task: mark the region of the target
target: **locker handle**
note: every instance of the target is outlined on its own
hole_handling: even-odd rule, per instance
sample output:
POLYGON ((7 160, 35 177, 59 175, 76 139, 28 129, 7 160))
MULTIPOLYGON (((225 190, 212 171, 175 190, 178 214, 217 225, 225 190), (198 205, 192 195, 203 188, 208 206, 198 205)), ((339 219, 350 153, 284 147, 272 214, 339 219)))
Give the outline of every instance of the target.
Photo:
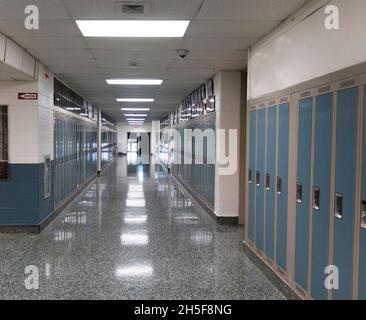
POLYGON ((270 191, 270 174, 267 173, 266 176, 266 190, 269 191, 270 191))
POLYGON ((341 219, 343 219, 343 194, 339 193, 335 193, 335 217, 341 219))
POLYGON ((249 169, 248 174, 248 180, 249 184, 252 184, 252 171, 253 170, 249 169))
POLYGON ((362 229, 366 229, 366 201, 362 200, 361 205, 361 227, 362 229))
POLYGON ((282 178, 279 176, 277 176, 277 184, 276 182, 277 189, 276 187, 277 191, 277 195, 281 195, 282 193, 282 178))
POLYGON ((256 186, 259 187, 260 185, 260 172, 258 171, 256 171, 256 186))
POLYGON ((299 183, 299 181, 296 185, 296 202, 300 204, 302 203, 303 193, 303 188, 302 183, 299 183))
POLYGON ((319 212, 320 208, 320 188, 318 187, 313 187, 313 209, 318 210, 319 212))

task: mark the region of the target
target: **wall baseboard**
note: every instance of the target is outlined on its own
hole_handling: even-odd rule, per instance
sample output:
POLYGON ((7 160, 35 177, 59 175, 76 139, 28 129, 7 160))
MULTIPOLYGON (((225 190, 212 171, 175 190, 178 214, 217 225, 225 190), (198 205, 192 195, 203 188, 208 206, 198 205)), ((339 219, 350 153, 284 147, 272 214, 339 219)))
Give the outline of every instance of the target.
POLYGON ((265 262, 260 258, 251 246, 245 241, 243 243, 245 253, 249 258, 263 273, 271 282, 287 299, 292 300, 303 300, 303 298, 289 285, 285 279, 284 279, 276 272, 265 262))

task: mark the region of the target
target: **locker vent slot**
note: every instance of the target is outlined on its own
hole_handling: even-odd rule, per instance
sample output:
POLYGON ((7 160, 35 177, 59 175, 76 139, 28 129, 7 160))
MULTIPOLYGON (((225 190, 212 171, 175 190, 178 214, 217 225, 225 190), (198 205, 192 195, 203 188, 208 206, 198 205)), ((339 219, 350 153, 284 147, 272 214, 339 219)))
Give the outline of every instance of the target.
POLYGON ((251 185, 252 181, 252 171, 253 170, 249 169, 248 174, 248 181, 251 185))
POLYGON ((331 86, 326 86, 324 87, 323 87, 318 90, 319 94, 330 91, 331 90, 331 86))
POLYGON ((263 103, 259 105, 260 108, 265 106, 265 104, 263 103))
POLYGON ((282 178, 278 176, 277 179, 277 184, 276 182, 277 189, 276 187, 277 191, 277 194, 280 195, 282 194, 282 178))
POLYGON ((276 105, 276 101, 274 100, 273 102, 272 100, 269 104, 269 106, 271 106, 276 105))
POLYGON ((303 98, 307 97, 311 95, 311 91, 306 91, 308 92, 305 92, 301 94, 301 98, 303 98))
POLYGON ((313 190, 313 209, 318 210, 320 210, 320 188, 318 187, 314 187, 313 190))
POLYGON ((266 176, 266 190, 269 191, 270 189, 270 174, 267 173, 266 176))
POLYGON ((302 203, 302 194, 303 188, 301 183, 297 183, 296 188, 296 199, 297 203, 302 203))
POLYGON ((350 80, 344 81, 340 83, 340 88, 343 88, 347 87, 354 86, 356 83, 354 79, 350 80))
POLYGON ((339 193, 336 193, 335 196, 335 217, 340 218, 338 219, 343 219, 343 194, 339 193))
POLYGON ((259 187, 260 185, 260 172, 258 171, 256 171, 256 186, 259 187))
POLYGON ((361 204, 361 228, 366 229, 366 201, 363 200, 361 204))
POLYGON ((289 100, 289 98, 287 97, 283 98, 281 98, 280 101, 282 103, 290 101, 289 100))

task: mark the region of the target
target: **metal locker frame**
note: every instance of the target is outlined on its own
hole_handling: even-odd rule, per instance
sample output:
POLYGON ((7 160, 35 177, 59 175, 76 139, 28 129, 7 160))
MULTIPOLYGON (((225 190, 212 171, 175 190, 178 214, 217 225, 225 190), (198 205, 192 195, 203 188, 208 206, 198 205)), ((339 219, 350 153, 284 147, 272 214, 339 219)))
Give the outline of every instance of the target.
POLYGON ((266 167, 265 171, 266 177, 265 207, 266 208, 265 213, 264 223, 265 227, 264 240, 264 251, 266 255, 266 259, 269 263, 273 264, 276 258, 276 232, 275 228, 276 222, 276 211, 277 205, 276 188, 277 166, 277 153, 278 143, 277 139, 278 125, 278 105, 276 100, 269 102, 267 108, 267 125, 266 148, 266 167), (272 175, 268 177, 269 179, 269 185, 268 187, 267 175, 269 175, 269 154, 268 150, 269 134, 269 114, 272 108, 273 108, 275 112, 274 125, 275 134, 273 138, 275 142, 274 151, 274 159, 272 164, 274 168, 272 175), (272 257, 268 257, 267 244, 267 226, 269 194, 271 195, 273 203, 273 226, 272 224, 273 240, 272 247, 273 253, 272 257))
MULTIPOLYGON (((349 251, 344 246, 342 249, 342 257, 339 257, 339 262, 346 262, 343 271, 339 270, 342 276, 339 278, 340 284, 339 290, 332 292, 332 298, 339 297, 342 299, 351 299, 353 295, 353 268, 354 254, 353 249, 355 217, 354 215, 355 209, 355 201, 356 189, 351 194, 352 199, 347 201, 347 196, 350 191, 349 189, 352 185, 354 189, 356 184, 356 174, 357 146, 358 133, 357 128, 357 118, 359 106, 359 88, 357 79, 354 78, 350 81, 348 80, 337 82, 336 100, 337 102, 335 110, 337 115, 335 130, 336 134, 336 149, 335 147, 336 157, 335 168, 340 170, 334 172, 334 184, 333 203, 334 207, 332 213, 332 222, 331 229, 333 230, 332 245, 332 264, 336 264, 338 268, 340 263, 335 263, 336 258, 340 253, 336 248, 347 245, 345 239, 339 240, 337 233, 342 232, 343 237, 347 232, 345 223, 349 221, 351 225, 348 228, 348 234, 351 247, 349 251), (341 137, 338 137, 339 124, 339 120, 343 121, 347 120, 343 117, 339 118, 339 111, 341 94, 352 93, 348 90, 353 90, 355 94, 354 125, 355 125, 353 137, 354 148, 353 152, 343 152, 338 153, 338 138, 342 138, 349 133, 351 128, 345 128, 341 137), (351 172, 353 171, 353 184, 352 177, 342 177, 349 180, 348 188, 343 188, 345 181, 339 182, 338 172, 342 176, 348 166, 351 172), (339 168, 338 169, 337 157, 349 156, 353 158, 353 166, 347 160, 347 167, 345 162, 341 163, 339 168), (343 280, 348 272, 348 295, 344 290, 343 280), (343 216, 343 212, 338 212, 338 204, 341 211, 350 206, 352 210, 343 216), (351 254, 351 259, 347 263, 344 254, 351 254), (349 264, 351 267, 348 269, 349 264)), ((345 142, 341 140, 342 144, 342 150, 351 146, 352 136, 350 136, 350 141, 345 142)), ((351 115, 349 109, 350 105, 347 103, 343 108, 347 108, 347 115, 351 115)))
POLYGON ((293 95, 293 101, 295 109, 295 115, 296 133, 294 138, 297 142, 293 151, 294 162, 296 165, 296 183, 295 187, 296 193, 295 202, 296 200, 295 209, 294 228, 293 232, 294 242, 294 267, 293 286, 298 293, 304 298, 308 298, 309 296, 308 292, 309 284, 309 267, 311 240, 311 236, 310 229, 312 216, 311 193, 313 182, 313 174, 314 146, 314 136, 315 114, 315 101, 316 89, 311 89, 302 91, 293 95), (297 251, 296 249, 298 245, 297 241, 298 237, 297 232, 298 228, 297 221, 297 208, 300 204, 298 197, 298 188, 299 178, 298 174, 299 166, 298 160, 299 150, 299 144, 298 146, 300 128, 299 127, 300 113, 299 115, 300 101, 311 100, 310 111, 310 134, 308 143, 310 144, 309 157, 310 161, 309 162, 307 193, 308 197, 304 197, 306 186, 302 180, 301 183, 301 204, 307 203, 308 208, 307 213, 308 221, 306 239, 306 271, 305 275, 306 279, 305 286, 303 286, 297 282, 296 278, 297 266, 296 262, 297 255, 297 251))

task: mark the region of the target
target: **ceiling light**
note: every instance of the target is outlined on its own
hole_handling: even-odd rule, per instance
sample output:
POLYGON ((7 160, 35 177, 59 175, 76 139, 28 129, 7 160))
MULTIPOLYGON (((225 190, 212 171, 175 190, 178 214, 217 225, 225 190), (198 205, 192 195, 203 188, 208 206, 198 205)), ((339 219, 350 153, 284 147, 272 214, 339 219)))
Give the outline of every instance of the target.
POLYGON ((147 117, 147 114, 126 114, 123 116, 128 117, 147 117))
POLYGON ((122 111, 148 111, 151 109, 149 108, 121 108, 122 111))
POLYGON ((154 99, 146 98, 117 98, 116 101, 119 102, 154 102, 154 99))
POLYGON ((133 118, 128 118, 125 120, 130 121, 137 121, 141 122, 145 121, 145 119, 133 118))
POLYGON ((77 20, 75 21, 84 37, 176 37, 180 38, 184 36, 189 25, 190 21, 186 20, 77 20))
POLYGON ((161 85, 163 82, 163 80, 158 80, 140 79, 107 79, 106 82, 110 85, 161 85))

